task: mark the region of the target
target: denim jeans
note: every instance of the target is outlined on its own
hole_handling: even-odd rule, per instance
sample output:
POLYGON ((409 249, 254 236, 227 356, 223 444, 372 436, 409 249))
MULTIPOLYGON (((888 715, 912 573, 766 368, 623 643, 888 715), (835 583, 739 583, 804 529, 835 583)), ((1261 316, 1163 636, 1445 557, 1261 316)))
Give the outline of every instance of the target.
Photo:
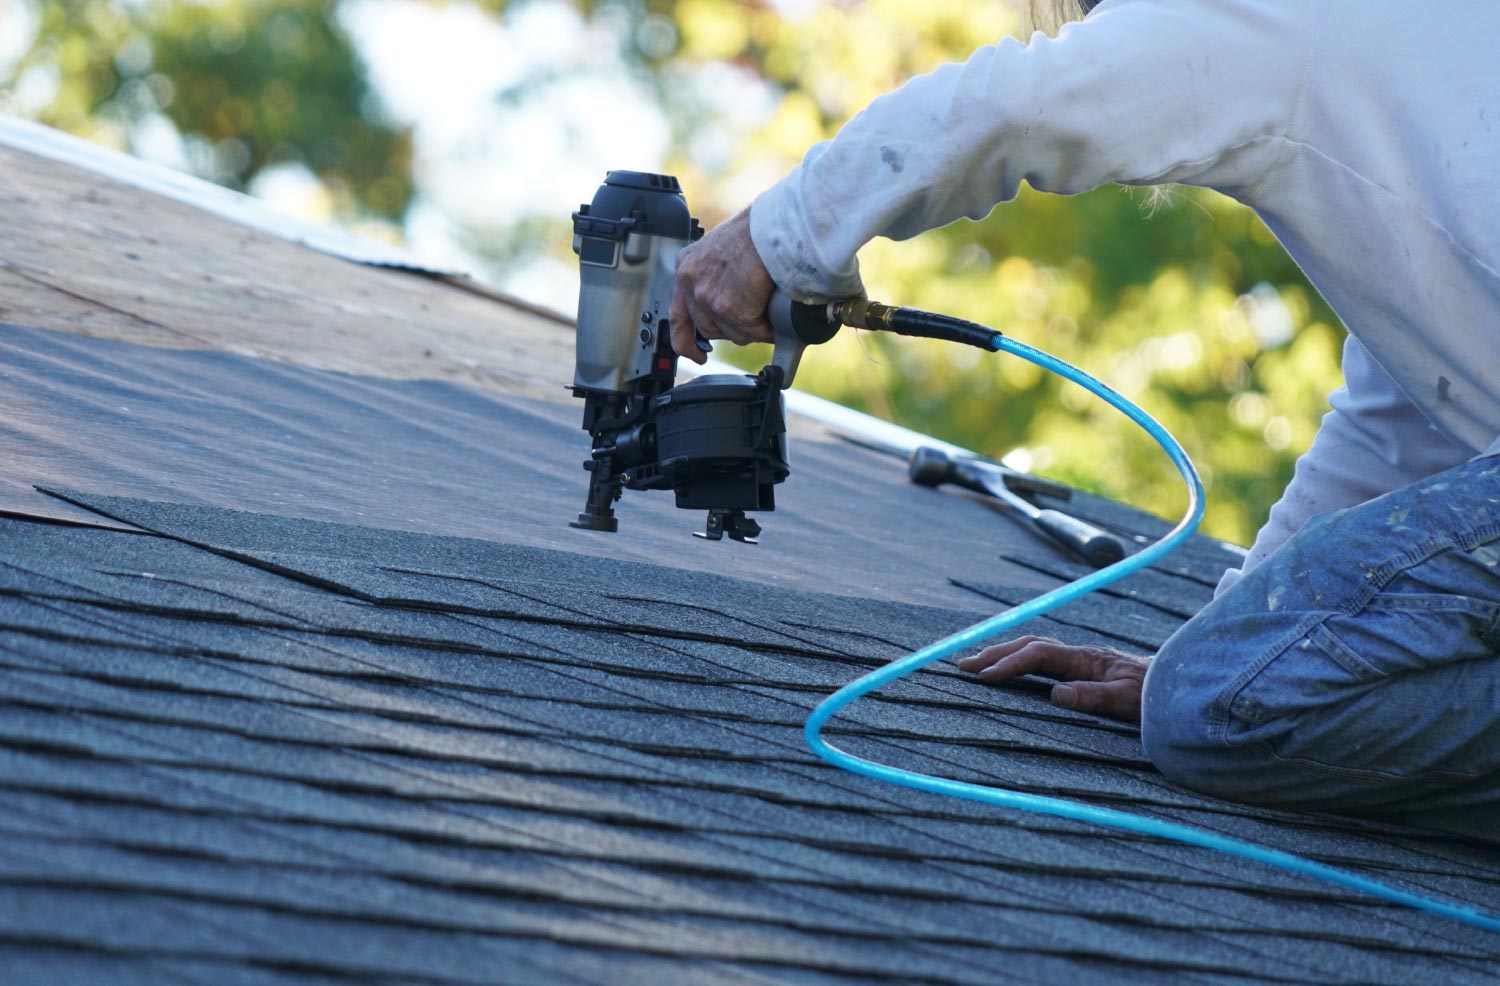
POLYGON ((1322 515, 1174 634, 1159 652, 1146 677, 1141 735, 1148 755, 1166 776, 1190 788, 1244 802, 1376 816, 1500 840, 1500 456, 1467 463, 1353 508, 1322 515))

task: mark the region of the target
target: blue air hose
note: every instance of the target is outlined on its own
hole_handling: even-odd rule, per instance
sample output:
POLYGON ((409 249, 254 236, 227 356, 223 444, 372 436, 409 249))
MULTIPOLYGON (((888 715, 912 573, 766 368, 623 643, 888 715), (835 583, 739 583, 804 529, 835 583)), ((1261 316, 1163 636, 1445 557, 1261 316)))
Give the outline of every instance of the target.
POLYGON ((820 733, 826 722, 853 701, 905 676, 1153 564, 1190 539, 1203 514, 1203 488, 1195 468, 1180 444, 1153 418, 1107 385, 1061 360, 975 324, 907 309, 892 310, 893 323, 863 325, 908 334, 948 338, 1015 355, 1088 389, 1139 425, 1160 444, 1189 486, 1189 509, 1183 520, 1164 537, 1134 555, 938 641, 844 686, 818 705, 805 723, 805 737, 813 752, 834 765, 855 773, 906 787, 1003 807, 1076 820, 1221 851, 1355 890, 1386 900, 1492 931, 1500 931, 1500 918, 1463 905, 1411 892, 1297 855, 1182 825, 1060 799, 951 780, 897 768, 857 757, 829 744, 820 733))

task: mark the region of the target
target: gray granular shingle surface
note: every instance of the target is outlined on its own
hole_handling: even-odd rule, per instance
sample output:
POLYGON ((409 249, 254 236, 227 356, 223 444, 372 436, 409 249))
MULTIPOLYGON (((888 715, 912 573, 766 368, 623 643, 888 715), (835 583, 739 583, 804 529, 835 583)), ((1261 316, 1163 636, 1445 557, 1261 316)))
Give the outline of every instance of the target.
MULTIPOLYGON (((140 532, 0 518, 0 960, 10 982, 583 984, 1126 983, 1500 983, 1500 942, 1452 923, 1218 854, 1067 821, 989 808, 869 782, 821 764, 802 744, 801 721, 827 691, 1036 588, 956 579, 972 610, 921 607, 739 582, 723 576, 524 546, 57 490, 54 495, 140 532)), ((1421 831, 1337 816, 1282 813, 1213 801, 1175 787, 1153 771, 1132 729, 1052 707, 1035 684, 988 688, 946 667, 934 667, 853 707, 832 732, 852 752, 915 769, 1088 801, 1244 837, 1485 908, 1500 900, 1500 849, 1421 831)), ((1206 599, 1221 561, 1205 544, 1193 555, 1036 622, 1036 629, 1149 648, 1206 599)), ((1079 574, 1041 545, 1016 538, 1012 561, 1045 585, 1079 574)), ((1086 503, 1098 522, 1152 534, 1151 522, 1100 500, 1086 503)))
MULTIPOLYGON (((801 724, 818 700, 859 674, 1087 571, 971 496, 911 487, 898 463, 861 448, 798 441, 797 471, 759 549, 693 542, 668 497, 628 500, 623 533, 603 538, 565 529, 583 494, 577 409, 493 397, 446 384, 363 380, 219 353, 169 352, 0 324, 0 531, 0 981, 13 983, 370 984, 722 984, 1267 983, 1347 984, 1500 983, 1500 938, 1232 857, 1105 829, 880 785, 825 766, 805 748, 801 724)), ((1122 809, 1269 845, 1481 908, 1500 908, 1500 847, 1367 820, 1278 812, 1215 801, 1172 786, 1145 759, 1136 729, 1053 707, 1036 679, 988 688, 946 664, 930 667, 848 708, 830 732, 850 752, 910 769, 1122 809)), ((1161 564, 1020 629, 1146 652, 1206 603, 1232 552, 1201 538, 1161 564)), ((1078 493, 1066 508, 1139 543, 1162 534, 1163 521, 1078 493)))

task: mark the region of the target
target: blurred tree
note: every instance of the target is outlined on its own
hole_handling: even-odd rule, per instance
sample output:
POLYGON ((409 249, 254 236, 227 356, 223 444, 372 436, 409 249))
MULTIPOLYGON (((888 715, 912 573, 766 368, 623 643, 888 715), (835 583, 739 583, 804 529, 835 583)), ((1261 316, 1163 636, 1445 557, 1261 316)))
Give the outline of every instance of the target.
POLYGON ((338 213, 348 220, 364 215, 398 220, 412 195, 409 133, 381 118, 362 66, 335 18, 336 3, 319 0, 227 0, 221 3, 171 2, 111 3, 106 0, 51 0, 40 5, 37 33, 14 74, 49 73, 56 95, 36 117, 42 122, 130 150, 138 124, 161 114, 187 139, 189 160, 201 174, 230 187, 242 188, 269 164, 298 163, 317 175, 333 194, 338 213))
MULTIPOLYGON (((1107 188, 1068 199, 1027 191, 981 223, 960 222, 901 245, 877 240, 862 253, 867 284, 874 297, 953 313, 995 326, 1087 368, 1142 404, 1184 441, 1210 483, 1207 531, 1247 542, 1288 478, 1338 380, 1339 323, 1251 212, 1212 193, 1179 189, 1166 196, 1107 188)), ((207 154, 198 169, 239 187, 272 162, 302 162, 342 196, 345 213, 400 217, 413 191, 407 132, 383 119, 330 0, 135 0, 53 0, 41 6, 40 29, 18 72, 55 72, 57 93, 40 118, 63 128, 127 144, 133 124, 161 113, 207 154)), ((648 86, 670 121, 674 148, 665 167, 682 177, 695 211, 712 225, 878 95, 1019 28, 1018 10, 997 0, 792 2, 764 0, 474 0, 502 23, 541 3, 570 6, 598 38, 613 37, 625 71, 648 86), (753 96, 769 92, 767 117, 745 124, 753 96)), ((992 455, 1015 451, 1017 463, 1169 515, 1181 509, 1179 483, 1153 445, 1110 410, 1024 364, 939 345, 847 334, 803 361, 800 386, 992 455)), ((571 263, 566 222, 533 213, 469 237, 499 269, 546 251, 571 263)), ((548 84, 538 76, 495 97, 523 102, 548 84)), ((748 366, 764 354, 720 350, 748 366)))

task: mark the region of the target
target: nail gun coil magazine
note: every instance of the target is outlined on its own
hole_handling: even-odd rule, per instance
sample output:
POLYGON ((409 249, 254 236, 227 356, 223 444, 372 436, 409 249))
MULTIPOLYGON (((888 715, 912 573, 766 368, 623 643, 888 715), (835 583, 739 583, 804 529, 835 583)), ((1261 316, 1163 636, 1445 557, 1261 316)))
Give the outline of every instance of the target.
POLYGON ((676 492, 677 507, 691 509, 774 510, 774 486, 789 475, 782 394, 772 379, 776 373, 767 371, 760 376, 712 375, 689 381, 656 398, 657 449, 662 473, 676 492))

